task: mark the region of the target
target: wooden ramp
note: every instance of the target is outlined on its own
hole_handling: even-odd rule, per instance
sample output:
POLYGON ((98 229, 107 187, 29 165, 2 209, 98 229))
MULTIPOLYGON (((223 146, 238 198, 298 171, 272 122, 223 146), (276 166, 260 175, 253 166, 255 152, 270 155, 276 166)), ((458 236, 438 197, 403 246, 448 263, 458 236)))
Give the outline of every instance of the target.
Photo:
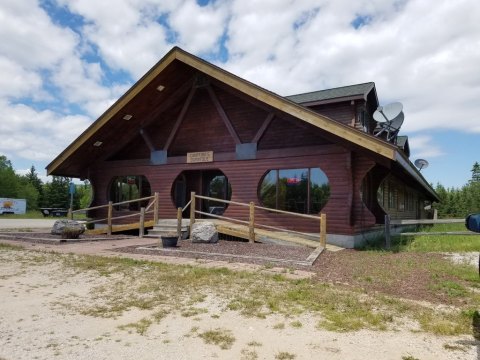
MULTIPOLYGON (((134 223, 118 225, 113 225, 112 228, 112 233, 115 232, 119 232, 131 230, 137 230, 140 228, 140 224, 141 223, 138 222, 134 223)), ((108 230, 106 226, 105 227, 89 230, 86 231, 86 234, 98 235, 101 234, 105 234, 109 231, 108 230)), ((154 221, 152 220, 148 220, 150 221, 145 221, 145 225, 144 226, 145 228, 154 226, 154 221)))
MULTIPOLYGON (((320 244, 318 238, 316 241, 314 236, 302 235, 277 231, 255 228, 255 236, 257 241, 274 242, 284 242, 293 243, 314 248, 317 248, 320 244)), ((249 240, 249 230, 248 226, 215 219, 209 219, 207 220, 197 220, 200 221, 206 221, 213 222, 216 226, 219 233, 244 239, 249 240)))

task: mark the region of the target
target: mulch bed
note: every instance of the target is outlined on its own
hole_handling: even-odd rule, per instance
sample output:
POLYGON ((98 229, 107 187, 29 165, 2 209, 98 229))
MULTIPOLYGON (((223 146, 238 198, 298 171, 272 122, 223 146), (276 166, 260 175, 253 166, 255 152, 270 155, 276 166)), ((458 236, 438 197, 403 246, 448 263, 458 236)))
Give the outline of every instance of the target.
POLYGON ((182 257, 209 260, 216 260, 236 262, 242 262, 266 265, 284 265, 295 264, 299 262, 304 262, 313 250, 308 247, 279 245, 260 243, 251 244, 247 242, 222 240, 215 244, 193 243, 189 240, 181 240, 178 247, 169 247, 164 249, 160 246, 153 247, 149 249, 133 246, 115 249, 116 251, 123 252, 141 254, 182 257))

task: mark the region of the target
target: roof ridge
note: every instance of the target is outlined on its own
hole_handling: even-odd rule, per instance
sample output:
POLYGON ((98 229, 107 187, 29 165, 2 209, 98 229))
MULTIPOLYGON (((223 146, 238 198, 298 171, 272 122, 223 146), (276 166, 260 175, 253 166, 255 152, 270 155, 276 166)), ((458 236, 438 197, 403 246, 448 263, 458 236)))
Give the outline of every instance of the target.
POLYGON ((361 83, 335 87, 331 88, 324 89, 312 91, 301 93, 293 94, 285 96, 286 98, 290 97, 306 95, 326 91, 349 88, 358 86, 370 84, 374 85, 376 84, 372 81, 369 82, 361 83))

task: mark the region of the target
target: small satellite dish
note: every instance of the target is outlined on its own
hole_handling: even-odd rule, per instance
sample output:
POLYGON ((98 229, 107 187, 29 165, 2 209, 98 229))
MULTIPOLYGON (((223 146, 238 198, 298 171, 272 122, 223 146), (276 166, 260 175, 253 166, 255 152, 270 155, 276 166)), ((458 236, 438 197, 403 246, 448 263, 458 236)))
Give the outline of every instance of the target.
POLYGON ((423 168, 427 168, 429 166, 429 162, 427 160, 423 159, 418 159, 416 160, 415 160, 414 164, 419 170, 420 172, 423 168))
POLYGON ((382 122, 391 121, 397 117, 402 111, 403 109, 403 105, 399 102, 393 102, 395 103, 391 103, 384 106, 379 106, 373 115, 374 120, 381 123, 382 122))

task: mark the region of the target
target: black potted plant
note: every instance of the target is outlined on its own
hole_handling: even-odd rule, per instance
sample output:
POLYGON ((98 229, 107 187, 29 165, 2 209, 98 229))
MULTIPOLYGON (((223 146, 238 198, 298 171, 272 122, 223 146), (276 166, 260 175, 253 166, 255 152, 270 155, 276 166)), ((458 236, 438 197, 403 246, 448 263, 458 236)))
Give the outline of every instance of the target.
POLYGON ((178 234, 174 232, 170 232, 172 233, 166 233, 162 235, 161 234, 162 245, 164 248, 167 247, 176 247, 178 242, 178 234))

